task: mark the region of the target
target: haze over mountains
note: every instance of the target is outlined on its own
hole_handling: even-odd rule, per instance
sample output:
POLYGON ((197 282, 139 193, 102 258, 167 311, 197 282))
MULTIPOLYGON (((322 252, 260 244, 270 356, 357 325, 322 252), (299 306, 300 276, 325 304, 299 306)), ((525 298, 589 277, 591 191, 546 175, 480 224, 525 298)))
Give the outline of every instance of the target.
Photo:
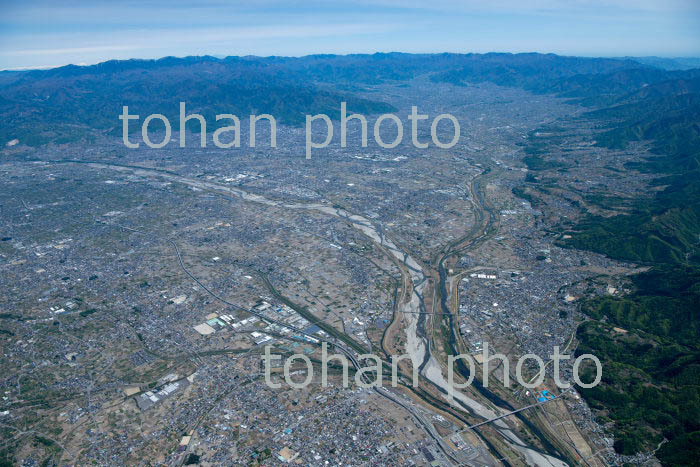
MULTIPOLYGON (((563 57, 551 54, 435 54, 431 55, 391 53, 369 55, 315 55, 298 58, 272 57, 228 57, 221 59, 207 56, 150 60, 111 61, 84 67, 71 65, 55 69, 0 73, 0 113, 5 123, 0 130, 0 139, 7 141, 16 138, 28 145, 70 141, 84 136, 89 129, 118 134, 117 116, 123 104, 139 114, 163 113, 169 116, 178 114, 178 101, 187 101, 188 108, 210 117, 217 113, 228 112, 243 114, 271 113, 284 123, 301 124, 306 113, 325 113, 337 117, 339 101, 346 100, 351 111, 366 113, 380 113, 393 109, 386 104, 354 96, 365 85, 410 79, 424 75, 435 81, 466 85, 470 83, 491 82, 499 85, 519 87, 538 93, 549 93, 572 98, 584 105, 632 104, 646 99, 695 94, 700 86, 698 70, 669 71, 628 59, 563 57)), ((664 105, 660 100, 653 105, 664 105)))

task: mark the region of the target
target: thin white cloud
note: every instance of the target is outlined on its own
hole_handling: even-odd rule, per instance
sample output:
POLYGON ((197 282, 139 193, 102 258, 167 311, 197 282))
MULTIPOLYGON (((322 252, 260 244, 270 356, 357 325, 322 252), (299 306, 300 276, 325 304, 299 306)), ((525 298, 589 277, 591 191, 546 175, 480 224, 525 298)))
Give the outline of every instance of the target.
POLYGON ((134 47, 113 45, 113 46, 81 47, 66 48, 44 49, 14 50, 8 50, 4 51, 0 50, 0 55, 11 56, 25 56, 48 55, 55 55, 74 54, 87 53, 102 52, 117 51, 134 50, 134 47))
POLYGON ((49 69, 56 68, 66 65, 64 64, 56 64, 52 65, 43 65, 27 66, 17 67, 3 68, 2 71, 19 71, 34 70, 49 69))
MULTIPOLYGON (((179 29, 158 30, 154 29, 145 29, 122 31, 118 34, 119 44, 109 44, 84 47, 66 47, 13 50, 0 50, 0 55, 5 56, 73 55, 121 51, 134 51, 154 49, 177 45, 200 46, 206 47, 211 44, 269 39, 290 39, 361 35, 383 33, 396 30, 399 26, 392 24, 379 24, 356 23, 350 24, 300 25, 296 26, 280 25, 272 25, 259 27, 179 29)), ((90 39, 90 35, 82 33, 43 38, 44 43, 69 43, 94 42, 95 38, 90 39)), ((118 38, 112 37, 112 41, 118 38)))
POLYGON ((0 67, 26 67, 36 63, 95 63, 109 59, 154 58, 169 55, 302 55, 312 53, 341 53, 383 51, 509 51, 522 50, 597 55, 697 55, 700 43, 700 0, 531 0, 503 0, 492 2, 478 0, 345 0, 342 4, 323 0, 260 0, 253 2, 238 0, 209 0, 200 3, 187 0, 128 0, 119 4, 104 0, 76 0, 60 6, 47 0, 24 0, 5 7, 0 0, 0 67))
POLYGON ((479 0, 352 0, 350 3, 366 6, 378 6, 413 9, 433 10, 446 12, 461 13, 469 12, 478 13, 488 12, 492 13, 507 14, 547 11, 574 12, 578 11, 617 10, 659 12, 679 12, 684 13, 690 10, 700 11, 700 2, 692 0, 575 0, 501 0, 492 2, 479 0))

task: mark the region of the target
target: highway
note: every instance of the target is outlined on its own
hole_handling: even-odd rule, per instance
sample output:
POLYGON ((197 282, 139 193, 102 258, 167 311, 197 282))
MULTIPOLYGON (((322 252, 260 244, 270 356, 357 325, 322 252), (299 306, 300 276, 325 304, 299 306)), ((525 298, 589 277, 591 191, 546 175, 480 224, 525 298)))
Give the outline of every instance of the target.
MULTIPOLYGON (((391 326, 400 318, 408 323, 405 330, 408 339, 407 348, 414 361, 421 362, 421 384, 425 384, 438 394, 445 393, 446 385, 442 372, 431 352, 434 347, 429 326, 435 324, 429 319, 431 314, 447 319, 453 336, 459 336, 452 311, 447 303, 447 275, 444 264, 450 257, 475 246, 489 238, 494 233, 492 217, 478 187, 482 180, 491 173, 491 168, 487 169, 470 183, 477 222, 462 238, 446 246, 438 257, 435 266, 429 267, 421 264, 400 248, 388 237, 380 226, 376 226, 368 219, 339 207, 318 203, 289 203, 246 192, 241 188, 222 185, 213 182, 191 179, 170 172, 142 167, 96 162, 63 160, 55 163, 76 163, 87 164, 99 169, 107 169, 147 176, 156 176, 222 195, 231 195, 251 202, 292 210, 312 210, 338 218, 365 235, 399 267, 404 278, 403 286, 391 326), (426 309, 424 293, 432 288, 429 278, 439 285, 431 293, 438 297, 431 310, 426 309)), ((364 346, 333 326, 320 320, 301 307, 295 307, 296 311, 306 319, 317 324, 334 339, 326 341, 343 352, 356 368, 360 368, 354 352, 366 353, 364 346)), ((525 450, 528 455, 548 459, 546 465, 567 465, 558 461, 558 454, 546 438, 526 418, 521 418, 535 435, 548 447, 548 453, 539 453, 535 447, 528 446, 505 426, 500 426, 504 442, 512 445, 515 450, 525 450)), ((211 296, 235 310, 250 313, 266 321, 289 329, 298 334, 318 339, 318 337, 296 327, 266 316, 254 310, 245 309, 228 301, 207 287, 186 268, 178 245, 172 239, 165 239, 173 246, 181 267, 188 276, 211 296)), ((434 427, 412 408, 384 389, 375 388, 377 393, 407 410, 439 445, 445 456, 454 460, 451 451, 434 431, 434 427)), ((461 394, 460 408, 450 406, 447 410, 460 419, 460 411, 465 410, 473 416, 484 418, 489 423, 506 417, 495 414, 480 403, 461 394)), ((510 411, 508 415, 520 413, 509 404, 477 383, 476 389, 495 405, 504 407, 510 411)), ((433 401, 425 398, 419 390, 407 386, 427 404, 441 410, 446 408, 435 406, 433 401)), ((448 343, 453 352, 458 353, 457 341, 453 339, 448 343)), ((483 436, 479 434, 498 458, 502 457, 483 436)))

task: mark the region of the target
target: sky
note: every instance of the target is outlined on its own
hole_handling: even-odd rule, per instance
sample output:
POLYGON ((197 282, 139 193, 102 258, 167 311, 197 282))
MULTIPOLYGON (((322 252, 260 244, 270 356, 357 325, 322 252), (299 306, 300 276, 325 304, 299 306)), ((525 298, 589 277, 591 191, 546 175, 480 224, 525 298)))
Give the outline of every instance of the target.
POLYGON ((106 0, 0 0, 0 69, 44 68, 72 64, 92 64, 111 59, 146 58, 195 55, 271 55, 298 56, 317 53, 429 52, 537 52, 587 56, 633 56, 700 57, 700 1, 696 0, 519 0, 490 1, 486 0, 351 0, 340 2, 329 0, 284 1, 274 0, 167 0, 112 1, 106 0))

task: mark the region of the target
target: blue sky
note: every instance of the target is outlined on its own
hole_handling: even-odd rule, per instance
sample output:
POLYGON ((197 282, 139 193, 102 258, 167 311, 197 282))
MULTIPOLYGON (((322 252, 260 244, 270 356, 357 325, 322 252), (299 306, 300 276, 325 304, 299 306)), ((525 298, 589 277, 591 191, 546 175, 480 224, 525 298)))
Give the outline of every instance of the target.
POLYGON ((200 1, 164 0, 118 1, 94 0, 37 1, 29 0, 14 1, 0 0, 0 70, 96 63, 107 59, 154 58, 171 55, 304 55, 314 53, 368 53, 380 51, 429 52, 514 52, 531 51, 590 56, 700 56, 700 0, 577 0, 568 2, 552 0, 521 1, 511 0, 496 2, 468 0, 356 0, 344 1, 206 0, 200 1))

